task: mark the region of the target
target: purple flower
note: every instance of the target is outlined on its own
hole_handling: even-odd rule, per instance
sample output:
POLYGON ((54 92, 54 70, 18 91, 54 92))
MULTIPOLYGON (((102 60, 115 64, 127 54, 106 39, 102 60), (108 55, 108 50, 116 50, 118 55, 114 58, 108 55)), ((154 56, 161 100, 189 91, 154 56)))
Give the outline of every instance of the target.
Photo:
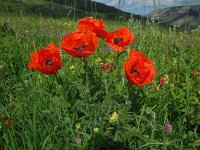
POLYGON ((66 31, 64 31, 63 35, 66 36, 68 34, 70 34, 66 31))
POLYGON ((56 31, 55 30, 55 34, 58 40, 61 40, 62 38, 62 37, 61 33, 60 33, 56 31))
POLYGON ((168 124, 166 124, 164 128, 165 131, 167 132, 171 132, 172 130, 172 125, 168 124))
POLYGON ((156 150, 156 148, 154 147, 150 150, 156 150))
POLYGON ((109 51, 108 50, 112 51, 112 48, 108 46, 109 47, 106 47, 102 50, 105 52, 109 51))
POLYGON ((29 33, 29 31, 23 31, 22 34, 24 37, 28 37, 29 33))

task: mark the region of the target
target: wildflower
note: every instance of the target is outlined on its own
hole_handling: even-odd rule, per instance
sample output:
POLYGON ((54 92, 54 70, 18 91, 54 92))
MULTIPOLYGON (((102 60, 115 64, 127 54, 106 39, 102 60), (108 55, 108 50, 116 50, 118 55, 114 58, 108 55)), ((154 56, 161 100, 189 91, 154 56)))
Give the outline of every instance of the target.
POLYGON ((63 50, 70 55, 74 57, 80 58, 81 57, 85 58, 94 53, 98 46, 98 39, 96 35, 92 32, 88 30, 89 31, 85 31, 77 30, 77 31, 70 33, 63 38, 61 44, 62 50, 63 50))
POLYGON ((173 90, 175 87, 174 83, 171 83, 170 85, 170 89, 173 90))
POLYGON ((71 23, 65 22, 64 25, 68 27, 71 27, 72 26, 71 23))
POLYGON ((82 143, 82 139, 78 137, 78 138, 75 139, 76 144, 81 144, 82 143))
POLYGON ((133 40, 134 40, 135 36, 135 35, 131 33, 131 31, 127 28, 120 28, 112 32, 108 32, 107 39, 106 38, 106 43, 115 51, 122 51, 126 48, 123 47, 130 45, 133 40))
MULTIPOLYGON (((110 63, 112 61, 110 59, 106 59, 106 62, 110 63)), ((114 65, 114 64, 113 63, 113 65, 114 65)))
POLYGON ((23 33, 22 31, 22 35, 25 37, 28 37, 29 33, 29 31, 25 31, 23 33))
POLYGON ((118 114, 115 112, 113 112, 109 119, 109 122, 112 123, 118 121, 118 114))
POLYGON ((114 69, 114 64, 112 63, 104 63, 106 64, 102 64, 102 70, 106 72, 108 72, 112 71, 113 67, 114 69))
POLYGON ((68 35, 68 32, 66 31, 65 30, 63 34, 64 36, 68 35))
POLYGON ((199 139, 195 139, 194 142, 195 143, 199 143, 200 145, 200 137, 199 139))
POLYGON ((151 150, 156 150, 155 146, 154 148, 153 146, 151 150))
POLYGON ((35 44, 33 43, 31 43, 31 48, 34 49, 35 48, 35 44))
POLYGON ((8 126, 12 125, 13 121, 11 119, 7 119, 5 122, 7 126, 8 124, 8 126))
POLYGON ((172 125, 168 124, 166 124, 164 128, 165 131, 167 132, 171 132, 172 130, 172 125))
POLYGON ((109 47, 105 47, 103 50, 104 52, 108 52, 108 50, 112 51, 111 47, 107 46, 109 47))
POLYGON ((177 62, 176 58, 173 58, 172 65, 174 68, 177 64, 177 62))
POLYGON ((81 127, 80 123, 78 123, 75 125, 77 129, 80 129, 81 127))
POLYGON ((48 75, 55 74, 56 74, 59 69, 61 69, 62 63, 61 58, 58 47, 54 44, 49 44, 48 46, 39 50, 35 52, 30 53, 31 57, 31 62, 28 63, 28 67, 34 69, 35 69, 43 73, 48 75))
POLYGON ((125 76, 130 83, 134 84, 139 87, 141 87, 146 84, 150 83, 153 78, 155 77, 156 73, 155 67, 154 66, 154 62, 147 59, 145 55, 135 50, 132 50, 129 54, 130 58, 126 61, 124 62, 124 66, 125 76))
POLYGON ((192 71, 193 76, 198 77, 200 77, 200 73, 195 71, 192 71))
POLYGON ((103 19, 99 20, 88 17, 84 18, 80 20, 79 19, 78 26, 80 30, 89 30, 93 32, 99 37, 103 39, 105 39, 107 36, 107 31, 106 31, 104 26, 103 19))
POLYGON ((43 75, 42 77, 40 74, 36 76, 37 80, 38 78, 40 82, 41 80, 41 82, 44 81, 43 75))
POLYGON ((61 40, 62 38, 62 34, 56 31, 55 34, 58 40, 61 40))
POLYGON ((160 80, 160 84, 164 84, 165 83, 167 79, 163 77, 161 77, 160 80))
POLYGON ((104 63, 106 64, 102 64, 102 71, 103 69, 106 73, 107 72, 111 71, 112 67, 110 64, 104 63))
POLYGON ((0 69, 5 67, 4 66, 4 65, 0 65, 0 69))
POLYGON ((159 81, 160 81, 160 84, 168 83, 169 82, 169 78, 167 74, 166 73, 165 77, 161 77, 159 81))
POLYGON ((92 130, 96 133, 99 133, 99 128, 95 128, 92 130))
POLYGON ((71 65, 69 69, 72 70, 74 70, 75 69, 74 65, 71 65))
POLYGON ((98 64, 103 64, 102 61, 102 60, 99 56, 96 60, 95 58, 95 62, 98 64))

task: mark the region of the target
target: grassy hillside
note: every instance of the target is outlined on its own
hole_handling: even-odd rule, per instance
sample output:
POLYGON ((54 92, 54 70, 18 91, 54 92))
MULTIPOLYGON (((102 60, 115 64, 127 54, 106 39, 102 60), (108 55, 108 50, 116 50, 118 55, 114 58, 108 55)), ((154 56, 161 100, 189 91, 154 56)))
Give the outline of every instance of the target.
POLYGON ((200 24, 200 5, 194 5, 190 6, 181 6, 169 8, 162 9, 153 11, 150 15, 150 17, 152 17, 161 22, 169 25, 178 27, 180 28, 192 30, 197 28, 200 24))
MULTIPOLYGON (((130 18, 130 14, 109 6, 99 3, 88 0, 87 1, 83 0, 76 1, 74 4, 74 0, 66 0, 68 1, 62 0, 30 0, 32 1, 26 0, 17 1, 15 0, 7 0, 5 1, 1 1, 0 4, 0 12, 4 13, 5 12, 15 12, 19 14, 19 15, 23 13, 27 15, 27 14, 36 15, 57 17, 73 17, 75 16, 80 18, 84 16, 94 16, 112 19, 116 19, 120 16, 122 16, 126 18, 130 18)), ((142 18, 138 15, 135 15, 135 18, 139 19, 142 18)))

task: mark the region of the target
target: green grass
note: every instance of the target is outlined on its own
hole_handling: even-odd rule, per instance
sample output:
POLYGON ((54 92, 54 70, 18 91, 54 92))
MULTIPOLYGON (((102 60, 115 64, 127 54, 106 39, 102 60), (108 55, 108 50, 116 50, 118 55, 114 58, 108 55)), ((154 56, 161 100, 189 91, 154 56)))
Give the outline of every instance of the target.
POLYGON ((3 116, 0 119, 0 149, 64 149, 69 150, 75 147, 86 150, 104 149, 135 150, 139 149, 144 150, 153 148, 169 150, 192 149, 196 150, 200 148, 200 143, 194 141, 200 138, 200 104, 199 100, 200 96, 200 78, 192 74, 192 71, 200 72, 199 56, 200 40, 198 31, 192 33, 159 27, 157 24, 148 22, 144 24, 137 20, 131 21, 113 21, 105 20, 106 30, 111 31, 121 27, 128 27, 137 37, 120 58, 118 70, 108 73, 102 71, 101 66, 98 62, 99 58, 104 62, 111 62, 116 63, 116 52, 108 50, 107 53, 103 51, 106 46, 104 41, 100 40, 98 48, 94 55, 89 57, 88 61, 93 71, 93 79, 90 80, 89 87, 85 86, 85 75, 81 59, 73 58, 62 51, 63 65, 57 76, 47 76, 33 70, 27 68, 27 64, 30 60, 29 53, 37 50, 52 42, 60 45, 61 38, 65 33, 65 31, 70 32, 76 30, 77 24, 77 20, 63 18, 59 19, 54 19, 46 17, 28 17, 5 14, 0 17, 0 24, 2 27, 5 22, 9 22, 10 26, 9 30, 1 32, 0 47, 0 112, 3 116), (139 89, 135 85, 130 85, 124 76, 123 63, 128 57, 128 51, 132 49, 136 49, 144 53, 147 57, 155 62, 157 74, 151 85, 147 85, 139 89), (119 116, 117 121, 113 123, 108 122, 112 112, 116 112, 119 116), (173 127, 172 132, 165 132, 163 129, 166 123, 170 123, 173 127), (162 85, 159 82, 160 77, 165 77, 167 74, 169 82, 162 85), (13 120, 13 124, 9 126, 5 125, 5 120, 9 118, 13 120), (77 143, 81 138, 81 144, 77 143))

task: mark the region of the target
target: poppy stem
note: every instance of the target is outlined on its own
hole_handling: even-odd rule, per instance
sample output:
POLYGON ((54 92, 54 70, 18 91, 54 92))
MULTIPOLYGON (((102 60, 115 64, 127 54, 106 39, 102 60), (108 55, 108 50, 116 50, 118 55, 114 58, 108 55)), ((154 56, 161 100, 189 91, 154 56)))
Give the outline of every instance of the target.
POLYGON ((116 68, 118 65, 119 59, 121 55, 122 54, 126 52, 124 51, 120 52, 117 52, 116 64, 116 68))
POLYGON ((117 52, 116 65, 117 68, 118 66, 119 59, 120 55, 120 52, 117 52))
POLYGON ((83 65, 84 63, 83 68, 85 71, 85 81, 86 87, 88 90, 89 84, 89 68, 87 59, 83 58, 83 65))
POLYGON ((62 78, 61 79, 60 75, 57 74, 59 73, 55 74, 55 77, 57 81, 57 83, 61 85, 63 90, 62 89, 63 93, 62 91, 63 99, 67 101, 66 90, 66 88, 62 78))

